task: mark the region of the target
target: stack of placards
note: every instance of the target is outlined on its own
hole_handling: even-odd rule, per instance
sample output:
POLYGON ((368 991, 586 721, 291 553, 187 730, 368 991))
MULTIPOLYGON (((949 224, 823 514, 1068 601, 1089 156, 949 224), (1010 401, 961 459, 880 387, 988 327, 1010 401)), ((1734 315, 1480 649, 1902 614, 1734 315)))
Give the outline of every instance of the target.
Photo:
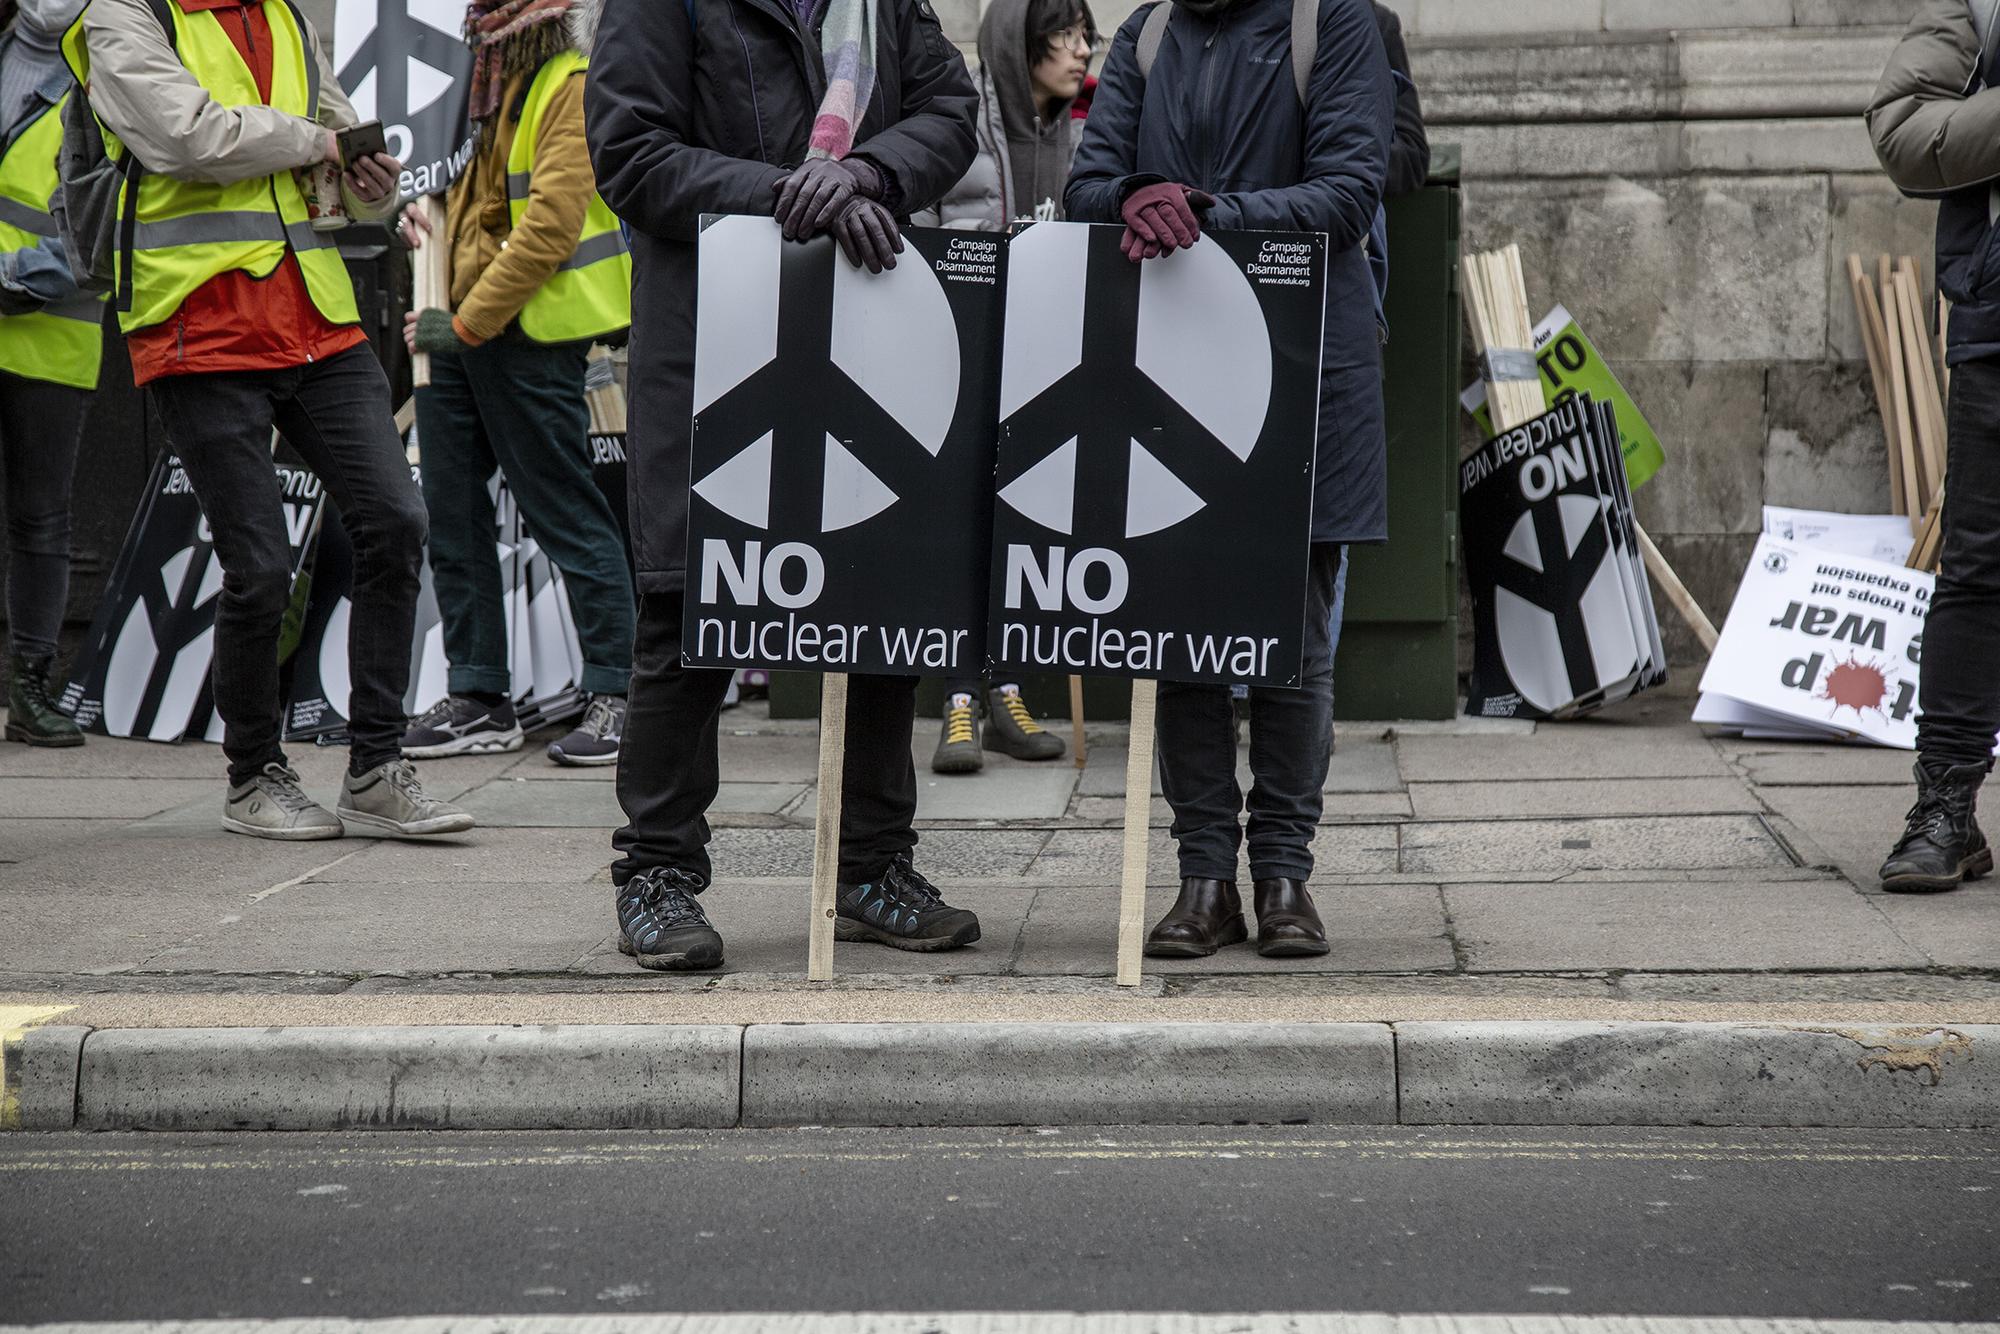
POLYGON ((1765 535, 1759 540, 1701 684, 1702 697, 1693 719, 1756 738, 1858 740, 1907 749, 1915 749, 1921 637, 1934 586, 1933 576, 1890 562, 1765 535))
POLYGON ((1913 543, 1909 518, 1894 514, 1853 514, 1797 509, 1766 505, 1763 509, 1762 531, 1783 541, 1825 552, 1859 556, 1897 564, 1907 563, 1913 543))
POLYGON ((1475 657, 1466 710, 1474 716, 1534 719, 1576 717, 1665 681, 1666 657, 1639 545, 1616 410, 1586 394, 1565 399, 1543 415, 1493 439, 1461 464, 1461 518, 1475 623, 1475 657))

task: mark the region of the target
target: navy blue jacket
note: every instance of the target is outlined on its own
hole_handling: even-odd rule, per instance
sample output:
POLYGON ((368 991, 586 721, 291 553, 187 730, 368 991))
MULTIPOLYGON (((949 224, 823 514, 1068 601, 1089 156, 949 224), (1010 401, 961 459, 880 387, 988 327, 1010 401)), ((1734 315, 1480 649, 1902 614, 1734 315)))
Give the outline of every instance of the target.
POLYGON ((1379 542, 1386 539, 1386 446, 1381 389, 1380 334, 1364 243, 1384 192, 1397 111, 1391 72, 1369 0, 1321 0, 1318 48, 1309 87, 1309 108, 1302 108, 1291 66, 1292 0, 1242 0, 1213 19, 1181 9, 1168 25, 1149 80, 1138 72, 1135 41, 1151 5, 1134 13, 1118 32, 1107 58, 1066 192, 1066 216, 1075 221, 1117 223, 1124 198, 1141 185, 1164 179, 1205 190, 1218 199, 1205 222, 1213 230, 1317 231, 1329 236, 1329 276, 1312 538, 1324 542, 1379 542))

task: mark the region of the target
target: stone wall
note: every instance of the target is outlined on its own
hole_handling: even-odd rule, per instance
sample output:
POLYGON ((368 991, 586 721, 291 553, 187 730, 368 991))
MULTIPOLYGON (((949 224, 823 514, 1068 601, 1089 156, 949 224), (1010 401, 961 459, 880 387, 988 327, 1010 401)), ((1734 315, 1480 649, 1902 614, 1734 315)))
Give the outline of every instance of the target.
MULTIPOLYGON (((1403 18, 1433 140, 1463 146, 1466 244, 1475 248, 1521 244, 1535 317, 1559 301, 1575 313, 1666 441, 1670 465, 1639 494, 1640 517, 1715 621, 1725 614, 1766 503, 1859 511, 1887 510, 1885 444, 1872 399, 1844 271, 1849 252, 1910 254, 1930 273, 1932 206, 1902 199, 1879 173, 1859 115, 1916 0, 1388 0, 1403 18)), ((974 0, 956 0, 943 11, 955 39, 971 44, 974 0)), ((1129 0, 1103 0, 1095 12, 1107 29, 1131 11, 1129 0)), ((1673 649, 1686 662, 1694 643, 1675 623, 1673 649)))

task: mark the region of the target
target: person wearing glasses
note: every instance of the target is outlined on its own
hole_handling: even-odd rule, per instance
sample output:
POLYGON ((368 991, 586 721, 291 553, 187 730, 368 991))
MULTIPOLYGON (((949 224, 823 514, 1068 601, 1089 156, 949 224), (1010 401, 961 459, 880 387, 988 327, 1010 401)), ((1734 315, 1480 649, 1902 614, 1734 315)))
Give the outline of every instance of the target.
MULTIPOLYGON (((913 219, 921 225, 999 232, 1018 222, 1063 220, 1063 191, 1083 128, 1074 107, 1102 41, 1085 0, 992 0, 978 31, 978 153, 972 167, 937 207, 913 219)), ((931 761, 934 773, 971 774, 983 768, 984 751, 993 750, 1021 760, 1052 761, 1066 753, 1063 740, 1039 726, 1014 681, 948 680, 939 738, 931 761)))

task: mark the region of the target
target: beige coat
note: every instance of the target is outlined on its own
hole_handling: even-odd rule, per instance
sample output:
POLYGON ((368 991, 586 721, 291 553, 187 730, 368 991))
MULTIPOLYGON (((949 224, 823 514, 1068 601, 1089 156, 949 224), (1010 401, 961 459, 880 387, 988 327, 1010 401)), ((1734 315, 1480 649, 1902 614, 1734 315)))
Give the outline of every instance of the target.
POLYGON ((1914 194, 1942 194, 2000 179, 2000 87, 1988 87, 1966 97, 1981 52, 1967 0, 1924 0, 1893 54, 1866 114, 1871 137, 1884 169, 1897 186, 1914 194))
MULTIPOLYGON (((221 184, 262 177, 315 164, 325 157, 325 130, 349 127, 358 120, 330 65, 316 33, 306 30, 321 76, 317 123, 264 106, 227 108, 219 105, 180 60, 146 0, 93 0, 83 14, 83 33, 91 73, 86 95, 97 115, 136 155, 150 173, 191 181, 221 184)), ((351 217, 369 222, 387 217, 398 204, 394 192, 371 205, 358 199, 343 185, 344 201, 351 217)))

